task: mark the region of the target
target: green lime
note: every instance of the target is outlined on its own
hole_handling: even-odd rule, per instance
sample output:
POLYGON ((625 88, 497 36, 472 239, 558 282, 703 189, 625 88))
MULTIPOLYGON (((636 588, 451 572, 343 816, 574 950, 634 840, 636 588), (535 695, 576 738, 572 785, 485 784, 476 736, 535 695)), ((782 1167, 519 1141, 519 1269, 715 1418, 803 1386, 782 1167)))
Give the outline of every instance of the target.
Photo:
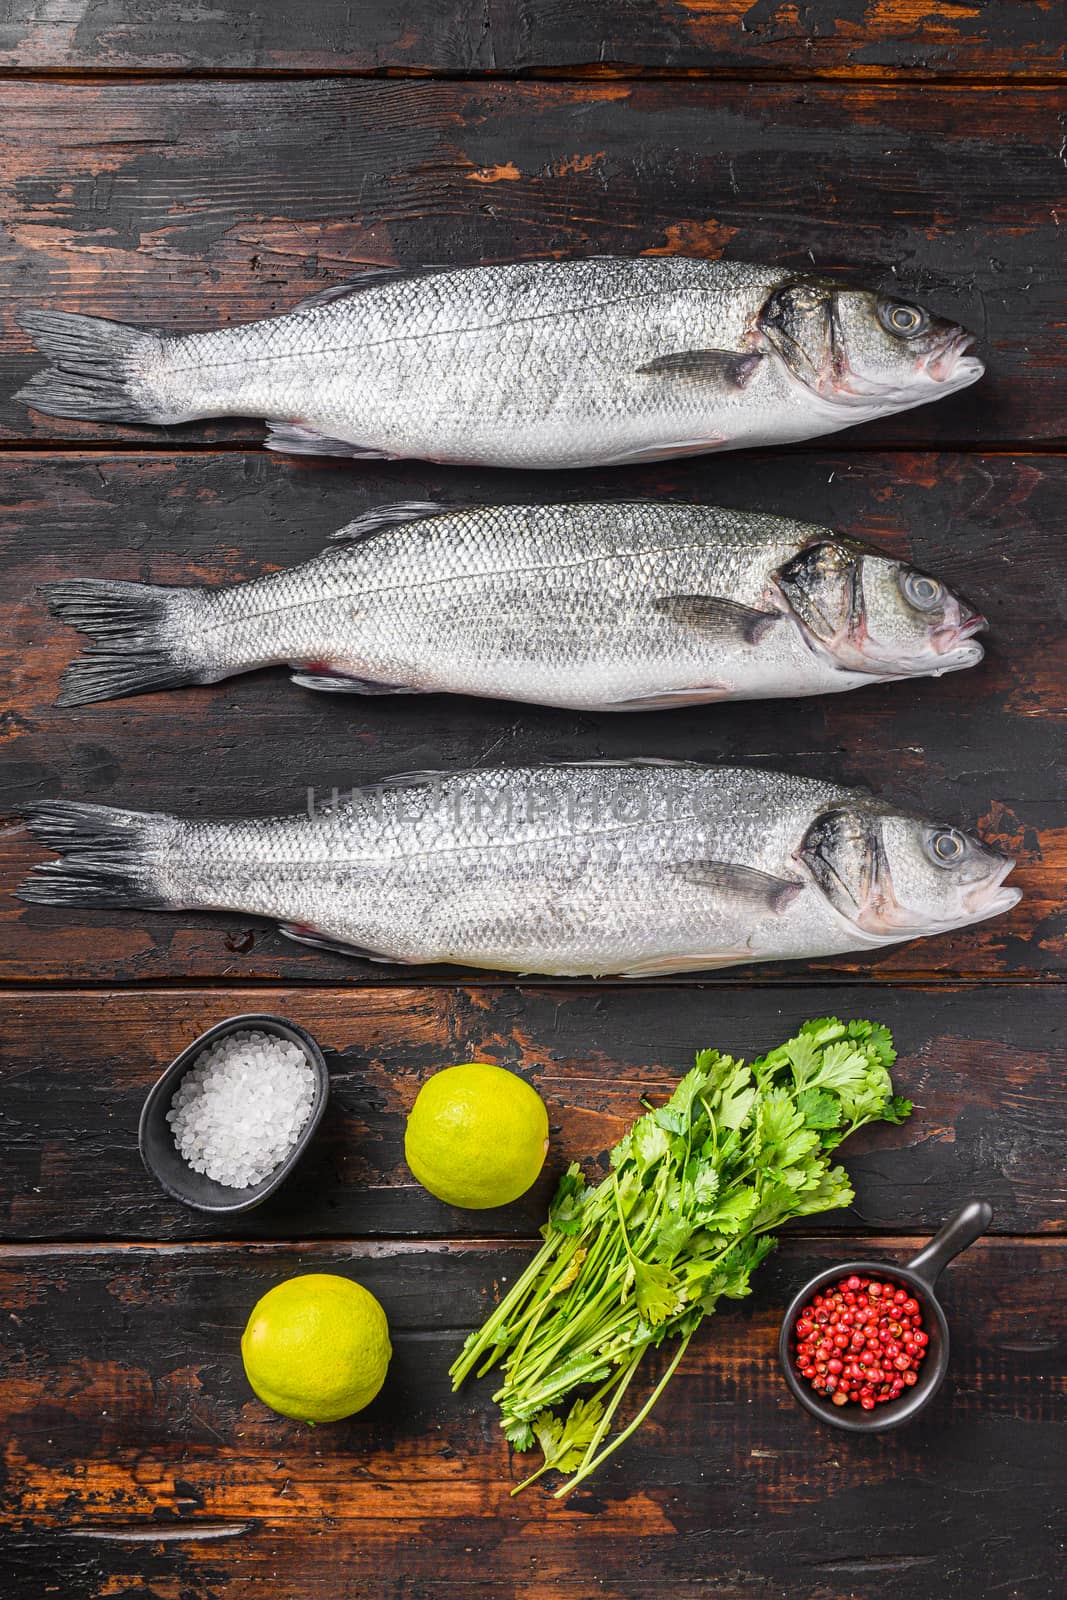
POLYGON ((405 1141, 406 1160, 416 1179, 432 1194, 455 1207, 485 1209, 505 1205, 518 1198, 533 1184, 543 1165, 548 1147, 548 1115, 541 1097, 520 1077, 500 1067, 484 1063, 467 1063, 440 1070, 422 1086, 408 1119, 405 1141))
POLYGON ((392 1353, 386 1316, 377 1299, 356 1281, 332 1274, 309 1274, 288 1279, 268 1291, 254 1307, 240 1343, 246 1376, 257 1396, 280 1414, 313 1423, 337 1421, 365 1408, 381 1390, 392 1353))

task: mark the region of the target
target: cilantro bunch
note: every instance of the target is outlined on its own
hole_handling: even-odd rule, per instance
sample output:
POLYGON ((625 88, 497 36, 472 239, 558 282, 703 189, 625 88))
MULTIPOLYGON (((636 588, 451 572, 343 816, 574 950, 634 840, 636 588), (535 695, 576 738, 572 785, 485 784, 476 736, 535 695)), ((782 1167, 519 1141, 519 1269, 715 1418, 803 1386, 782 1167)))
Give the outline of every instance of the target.
POLYGON ((721 1299, 747 1296, 750 1275, 774 1246, 771 1232, 789 1219, 847 1205, 855 1197, 844 1169, 830 1164, 830 1153, 851 1133, 870 1121, 902 1122, 912 1105, 894 1094, 888 1069, 897 1057, 889 1030, 875 1023, 828 1018, 805 1023, 797 1035, 750 1065, 713 1050, 702 1051, 667 1103, 642 1115, 611 1153, 611 1174, 591 1188, 576 1163, 565 1172, 551 1207, 542 1248, 481 1329, 471 1335, 450 1371, 455 1389, 471 1374, 502 1366, 503 1380, 495 1395, 508 1440, 518 1452, 540 1446, 542 1463, 513 1494, 552 1468, 571 1476, 555 1493, 561 1498, 587 1477, 640 1426, 673 1375, 696 1329, 721 1299), (666 1370, 624 1426, 612 1426, 646 1351, 669 1340, 679 1341, 666 1370), (578 1389, 566 1412, 559 1408, 578 1389))

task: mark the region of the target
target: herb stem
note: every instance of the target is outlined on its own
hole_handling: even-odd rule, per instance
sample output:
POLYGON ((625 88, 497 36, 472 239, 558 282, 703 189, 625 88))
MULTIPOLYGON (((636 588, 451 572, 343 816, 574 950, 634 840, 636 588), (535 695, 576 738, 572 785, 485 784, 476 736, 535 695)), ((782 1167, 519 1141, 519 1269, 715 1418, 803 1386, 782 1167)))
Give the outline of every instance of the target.
POLYGON ((571 1478, 555 1492, 554 1498, 561 1499, 570 1493, 582 1481, 591 1474, 633 1434, 650 1413, 683 1358, 692 1337, 691 1332, 684 1336, 675 1355, 645 1403, 625 1429, 591 1461, 585 1462, 571 1478))
POLYGON ((578 1470, 580 1472, 585 1469, 608 1430, 615 1413, 645 1353, 645 1346, 638 1350, 622 1373, 616 1385, 614 1394, 594 1432, 578 1470))

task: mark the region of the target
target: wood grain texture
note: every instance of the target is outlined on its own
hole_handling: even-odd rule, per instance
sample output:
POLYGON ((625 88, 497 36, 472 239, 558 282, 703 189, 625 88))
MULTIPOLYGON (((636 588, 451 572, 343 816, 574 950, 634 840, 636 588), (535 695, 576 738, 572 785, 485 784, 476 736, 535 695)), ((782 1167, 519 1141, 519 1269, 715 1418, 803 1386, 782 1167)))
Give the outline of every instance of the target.
POLYGON ((990 0, 980 5, 938 0, 753 0, 445 0, 319 0, 301 9, 276 0, 216 0, 207 6, 180 0, 163 14, 148 0, 7 0, 0 23, 0 64, 28 70, 55 69, 109 73, 138 70, 422 72, 469 75, 587 69, 602 73, 636 68, 697 73, 943 77, 1002 74, 1015 80, 1063 71, 1067 51, 1063 9, 1052 0, 990 0))
MULTIPOLYGON (((559 1174, 572 1158, 599 1164, 641 1110, 642 1095, 665 1099, 700 1047, 714 1046, 748 1058, 788 1037, 823 1001, 807 987, 782 987, 772 997, 740 988, 709 995, 682 985, 644 992, 515 988, 502 989, 254 990, 83 994, 79 997, 18 993, 0 999, 0 1115, 5 1151, 0 1171, 0 1236, 9 1240, 253 1238, 337 1236, 536 1237, 559 1174), (243 1011, 271 1011, 307 1026, 327 1052, 332 1092, 324 1123, 298 1173, 270 1202, 243 1217, 214 1221, 176 1205, 144 1170, 136 1148, 141 1103, 161 1069, 209 1025, 243 1011), (423 1080, 444 1065, 484 1058, 526 1076, 549 1106, 552 1148, 543 1176, 523 1200, 498 1212, 465 1212, 441 1204, 414 1182, 402 1155, 405 1118, 423 1080)), ((894 1085, 917 1105, 908 1125, 862 1131, 842 1151, 858 1194, 851 1212, 824 1218, 826 1228, 907 1231, 936 1228, 953 1209, 977 1194, 994 1204, 997 1231, 1033 1234, 1064 1229, 1067 1183, 1059 1151, 1067 1118, 1067 1044, 1060 1035, 1061 992, 970 988, 951 992, 851 985, 830 997, 841 1015, 876 1018, 892 1027, 900 1054, 894 1085)))
POLYGON ((0 436, 12 439, 259 438, 256 424, 190 425, 160 433, 45 419, 9 399, 40 362, 14 321, 20 307, 44 304, 175 330, 212 327, 289 308, 307 293, 368 263, 469 263, 518 257, 605 252, 686 252, 846 271, 857 280, 912 293, 978 332, 990 368, 985 382, 943 402, 849 433, 851 443, 1055 441, 1067 435, 1061 219, 1067 217, 1067 170, 1060 152, 1067 121, 1067 88, 873 88, 831 85, 483 83, 306 80, 246 83, 4 83, 0 95, 4 154, 0 195, 7 291, 0 348, 0 436))
MULTIPOLYGON (((972 825, 1017 855, 1024 901, 1007 917, 865 960, 820 962, 807 969, 819 975, 872 970, 879 979, 918 974, 1042 977, 1062 973, 1067 961, 1063 899, 1067 841, 1062 824, 1062 777, 1067 758, 1065 633, 1059 603, 1067 575, 1062 523, 1067 464, 1062 458, 867 455, 823 452, 702 464, 615 474, 528 475, 397 468, 291 467, 263 455, 10 458, 0 511, 7 587, 0 599, 0 669, 8 686, 0 812, 12 823, 0 836, 0 973, 7 981, 151 981, 163 978, 405 981, 404 972, 297 947, 266 924, 231 916, 100 911, 78 913, 20 905, 9 893, 41 852, 14 821, 30 803, 57 796, 208 816, 299 811, 311 786, 320 795, 400 771, 632 755, 747 762, 867 785, 926 814, 972 825), (74 709, 53 706, 63 666, 79 647, 76 634, 47 615, 35 591, 38 583, 65 576, 111 576, 164 582, 229 581, 314 555, 334 529, 368 506, 403 498, 447 500, 666 493, 799 515, 872 539, 955 584, 993 620, 989 658, 980 668, 945 678, 784 703, 743 704, 628 717, 597 716, 446 697, 363 699, 299 691, 281 669, 202 688, 74 709)), ((749 969, 755 980, 804 969, 749 969)), ((438 968, 435 975, 454 983, 458 969, 438 968)))
MULTIPOLYGON (((942 1292, 955 1343, 950 1380, 930 1410, 901 1434, 853 1440, 816 1425, 791 1400, 775 1364, 774 1339, 783 1301, 811 1273, 869 1245, 855 1238, 789 1242, 760 1270, 752 1300, 725 1308, 704 1327, 635 1446, 618 1453, 588 1489, 557 1505, 538 1486, 512 1502, 507 1493, 524 1471, 497 1429, 486 1382, 451 1396, 444 1373, 463 1337, 526 1258, 528 1247, 445 1244, 4 1250, 0 1255, 4 1381, 0 1396, 6 1475, 3 1492, 8 1600, 38 1600, 45 1569, 66 1600, 94 1600, 102 1593, 258 1600, 298 1572, 301 1597, 442 1600, 584 1600, 594 1592, 634 1600, 655 1589, 738 1600, 786 1592, 797 1600, 907 1600, 1000 1595, 1035 1600, 1054 1589, 1064 1478, 1063 1300, 1047 1292, 1066 1264, 1059 1244, 983 1241, 948 1270, 942 1292), (352 1273, 383 1301, 396 1349, 385 1391, 361 1417, 316 1430, 272 1415, 250 1395, 238 1358, 239 1334, 257 1297, 281 1278, 301 1269, 352 1273)), ((878 1240, 878 1257, 905 1261, 918 1240, 878 1240)))

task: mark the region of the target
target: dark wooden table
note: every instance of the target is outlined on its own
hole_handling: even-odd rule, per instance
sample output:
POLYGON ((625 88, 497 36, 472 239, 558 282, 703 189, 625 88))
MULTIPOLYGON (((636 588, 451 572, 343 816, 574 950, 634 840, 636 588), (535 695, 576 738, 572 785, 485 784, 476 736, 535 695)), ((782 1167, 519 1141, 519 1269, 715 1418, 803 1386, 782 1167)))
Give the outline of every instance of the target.
POLYGON ((8 3, 0 7, 2 663, 0 889, 0 1589, 6 1600, 263 1600, 636 1600, 651 1592, 692 1600, 1044 1600, 1062 1582, 1065 1392, 1067 689, 1067 317, 1067 29, 1057 0, 811 0, 364 0, 8 3), (749 761, 860 782, 972 825, 1017 853, 1024 900, 1010 917, 884 956, 644 985, 527 984, 446 970, 414 977, 314 953, 235 918, 63 913, 16 903, 8 892, 37 854, 16 820, 26 804, 53 795, 211 813, 297 809, 305 792, 412 768, 631 753, 749 761), (28 415, 8 398, 37 363, 13 315, 37 302, 186 330, 282 308, 364 263, 457 262, 600 250, 782 259, 902 285, 980 331, 990 375, 959 398, 804 449, 618 472, 529 478, 427 467, 282 462, 262 454, 256 425, 110 430, 28 415), (545 493, 668 493, 801 515, 870 537, 955 581, 993 620, 989 659, 977 673, 825 700, 612 719, 465 701, 314 698, 269 673, 211 688, 59 712, 52 701, 76 640, 43 613, 34 586, 58 575, 233 579, 309 556, 341 521, 394 498, 536 497, 545 493), (664 1093, 704 1044, 752 1054, 825 1011, 885 1019, 899 1038, 899 1087, 917 1102, 909 1125, 861 1134, 844 1152, 859 1196, 853 1211, 789 1235, 748 1300, 709 1323, 638 1441, 563 1506, 536 1488, 522 1497, 484 1385, 451 1396, 444 1372, 460 1341, 529 1252, 562 1162, 602 1156, 649 1094, 664 1093), (310 1027, 328 1050, 334 1090, 326 1122, 298 1179, 271 1204, 222 1228, 175 1208, 140 1169, 137 1111, 159 1068, 211 1021, 250 1007, 280 1011, 310 1027), (995 1204, 994 1232, 951 1269, 944 1292, 955 1344, 950 1383, 926 1418, 898 1435, 860 1442, 820 1429, 794 1406, 774 1366, 775 1320, 797 1280, 846 1253, 900 1259, 970 1196, 995 1204), (308 1267, 356 1273, 385 1303, 397 1350, 385 1392, 363 1416, 315 1431, 276 1417, 251 1398, 237 1346, 250 1306, 271 1282, 308 1267), (532 1194, 502 1213, 452 1212, 414 1185, 401 1158, 404 1114, 427 1073, 477 1056, 526 1074, 551 1108, 552 1159, 532 1194))

